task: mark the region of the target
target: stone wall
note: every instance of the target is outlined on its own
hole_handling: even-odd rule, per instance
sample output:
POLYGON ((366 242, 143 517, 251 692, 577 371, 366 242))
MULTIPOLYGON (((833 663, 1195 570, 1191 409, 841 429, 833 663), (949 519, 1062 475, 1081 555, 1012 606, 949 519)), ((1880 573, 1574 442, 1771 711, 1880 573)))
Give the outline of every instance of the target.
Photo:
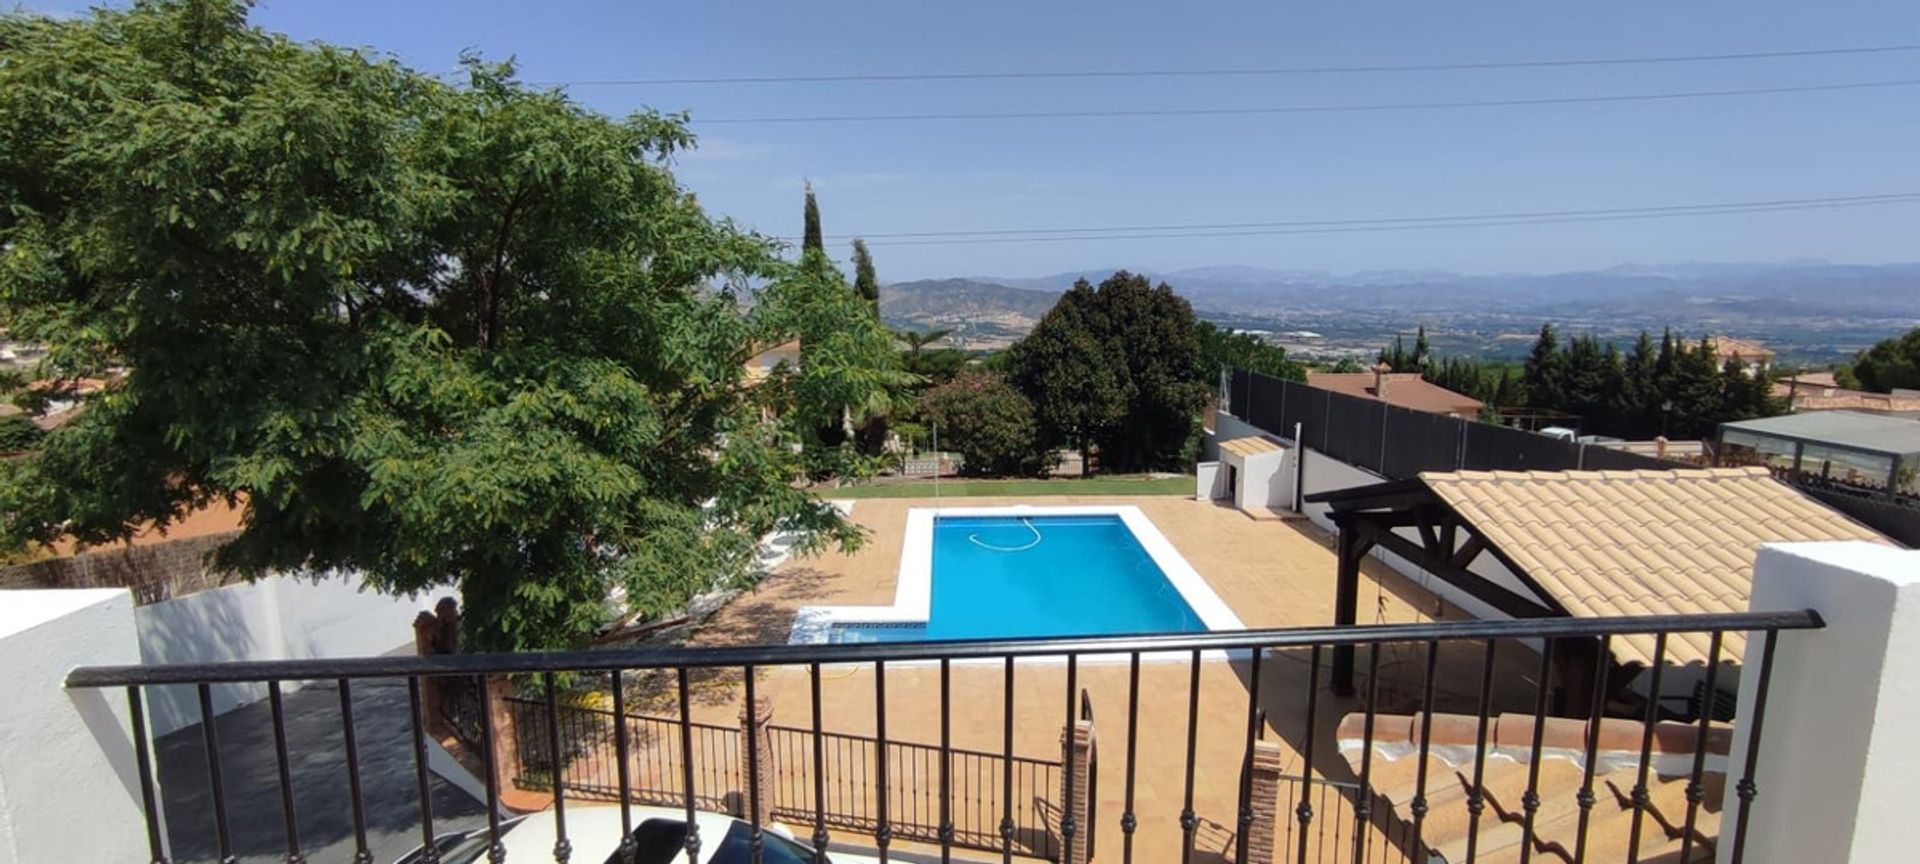
POLYGON ((0 589, 31 588, 131 588, 137 604, 144 605, 222 586, 234 580, 232 576, 210 572, 206 565, 213 551, 239 535, 234 531, 133 546, 104 547, 77 555, 0 568, 0 589))

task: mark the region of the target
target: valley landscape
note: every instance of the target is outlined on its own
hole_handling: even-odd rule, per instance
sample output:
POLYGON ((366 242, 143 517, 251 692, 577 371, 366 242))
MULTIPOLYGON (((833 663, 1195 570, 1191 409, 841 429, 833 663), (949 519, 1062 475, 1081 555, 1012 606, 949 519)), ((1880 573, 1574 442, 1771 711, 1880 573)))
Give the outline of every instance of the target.
MULTIPOLYGON (((1597 271, 1548 274, 1465 275, 1440 271, 1400 270, 1344 274, 1223 266, 1148 274, 1188 299, 1203 318, 1237 329, 1255 331, 1303 359, 1367 358, 1397 335, 1424 325, 1437 352, 1493 359, 1523 358, 1542 322, 1624 343, 1644 329, 1657 334, 1668 326, 1689 335, 1730 335, 1761 342, 1794 365, 1826 365, 1841 361, 1876 342, 1920 325, 1920 264, 1854 265, 1806 261, 1782 263, 1627 265, 1597 271)), ((974 351, 1001 348, 1025 333, 1077 278, 1095 282, 1112 272, 1093 270, 1030 278, 974 277, 909 281, 886 285, 881 294, 883 315, 892 327, 954 329, 956 342, 974 351)))

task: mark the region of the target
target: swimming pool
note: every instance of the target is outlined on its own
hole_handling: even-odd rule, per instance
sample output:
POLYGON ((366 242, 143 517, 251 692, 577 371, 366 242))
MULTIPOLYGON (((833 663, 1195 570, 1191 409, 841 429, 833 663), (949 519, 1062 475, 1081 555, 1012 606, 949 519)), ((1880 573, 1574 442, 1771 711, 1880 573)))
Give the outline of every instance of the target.
POLYGON ((792 642, 869 642, 1106 635, 1239 629, 1240 623, 1137 507, 1017 507, 910 510, 896 603, 889 607, 805 607, 797 617, 792 642))

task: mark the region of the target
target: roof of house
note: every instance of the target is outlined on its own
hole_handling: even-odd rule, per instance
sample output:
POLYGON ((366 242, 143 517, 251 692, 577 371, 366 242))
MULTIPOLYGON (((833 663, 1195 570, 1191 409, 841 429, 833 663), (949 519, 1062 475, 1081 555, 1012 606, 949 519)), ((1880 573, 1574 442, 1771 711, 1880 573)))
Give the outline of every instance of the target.
MULTIPOLYGON (((1388 373, 1384 375, 1387 386, 1384 401, 1391 405, 1433 413, 1475 416, 1484 405, 1480 401, 1424 380, 1419 373, 1388 373)), ((1360 398, 1382 398, 1376 391, 1376 372, 1342 373, 1308 371, 1307 385, 1360 398)))
MULTIPOLYGON (((1830 540, 1888 541, 1879 534, 1773 478, 1766 468, 1749 468, 1616 471, 1421 473, 1420 479, 1518 570, 1572 615, 1596 617, 1745 611, 1748 607, 1757 547, 1768 542, 1830 540)), ((1705 634, 1674 634, 1668 638, 1665 660, 1677 663, 1705 662, 1710 644, 1705 634)), ((1612 652, 1622 660, 1652 661, 1656 639, 1650 634, 1615 637, 1612 652)), ((1725 657, 1742 657, 1745 635, 1727 632, 1722 643, 1725 657)))
POLYGON ((1711 337, 1718 357, 1723 363, 1727 358, 1737 355, 1747 364, 1771 361, 1776 353, 1755 341, 1726 336, 1711 337))
POLYGON ((1855 411, 1833 410, 1791 414, 1774 417, 1725 423, 1721 425, 1722 432, 1733 430, 1796 441, 1836 445, 1851 449, 1898 455, 1920 454, 1920 422, 1912 419, 1855 411))
POLYGON ((1273 452, 1277 452, 1281 450, 1278 444, 1261 436, 1256 435, 1231 439, 1218 444, 1221 450, 1243 457, 1273 452))

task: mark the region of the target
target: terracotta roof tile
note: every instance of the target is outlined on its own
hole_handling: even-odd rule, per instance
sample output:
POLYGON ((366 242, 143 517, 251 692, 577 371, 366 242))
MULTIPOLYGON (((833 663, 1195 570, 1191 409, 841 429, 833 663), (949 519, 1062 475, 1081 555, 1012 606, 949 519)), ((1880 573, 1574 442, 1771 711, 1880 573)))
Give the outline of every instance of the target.
MULTIPOLYGON (((1396 406, 1434 413, 1474 417, 1484 404, 1470 397, 1425 381, 1418 373, 1393 373, 1387 375, 1387 392, 1383 401, 1396 406)), ((1307 384, 1312 387, 1368 399, 1380 398, 1375 392, 1376 377, 1374 372, 1346 373, 1318 372, 1309 371, 1307 375, 1307 384)))
MULTIPOLYGON (((1755 552, 1764 542, 1859 539, 1887 543, 1884 537, 1772 478, 1767 469, 1757 467, 1644 471, 1493 472, 1473 471, 1421 474, 1422 479, 1447 504, 1575 616, 1598 616, 1745 611, 1748 605, 1755 552)), ((1668 640, 1668 660, 1679 663, 1702 662, 1708 645, 1705 635, 1676 635, 1668 640)), ((1616 653, 1623 660, 1651 661, 1652 636, 1615 639, 1616 653)), ((1728 633, 1722 651, 1737 658, 1745 647, 1743 634, 1728 633)))

